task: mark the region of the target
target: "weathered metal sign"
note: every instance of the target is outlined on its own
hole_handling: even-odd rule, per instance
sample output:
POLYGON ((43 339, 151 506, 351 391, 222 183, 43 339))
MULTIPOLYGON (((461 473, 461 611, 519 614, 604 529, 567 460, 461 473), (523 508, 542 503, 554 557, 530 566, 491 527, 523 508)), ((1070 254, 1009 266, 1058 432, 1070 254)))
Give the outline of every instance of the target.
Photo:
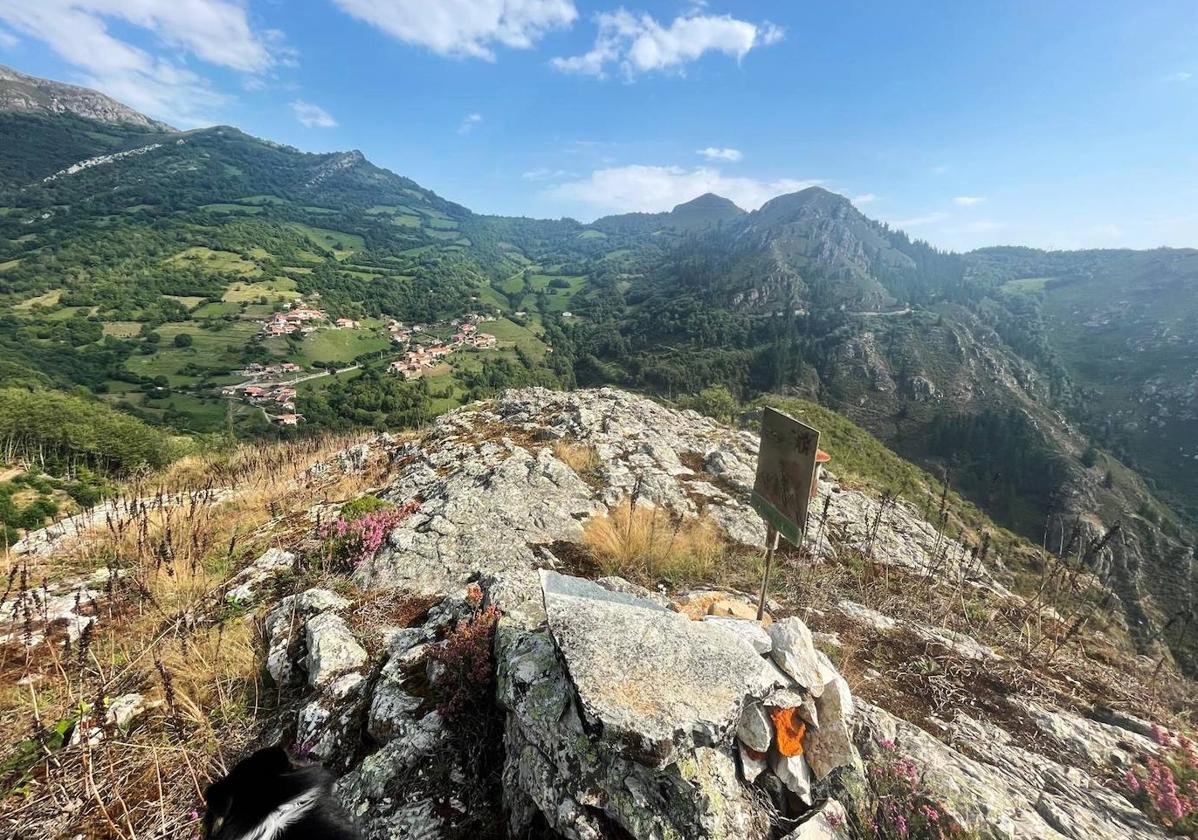
POLYGON ((770 527, 794 545, 799 545, 804 531, 815 474, 820 432, 775 409, 767 407, 763 411, 757 472, 751 499, 752 505, 770 527))

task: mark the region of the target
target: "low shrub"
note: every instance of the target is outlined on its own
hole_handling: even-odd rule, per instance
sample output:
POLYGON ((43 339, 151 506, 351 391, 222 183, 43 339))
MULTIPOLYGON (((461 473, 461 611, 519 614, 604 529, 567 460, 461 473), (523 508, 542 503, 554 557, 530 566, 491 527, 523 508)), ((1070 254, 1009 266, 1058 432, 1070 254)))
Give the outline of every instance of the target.
POLYGON ((419 507, 417 503, 411 502, 401 507, 391 506, 377 508, 368 512, 360 513, 353 518, 348 518, 343 514, 325 528, 325 536, 330 542, 330 555, 342 565, 352 568, 372 559, 385 542, 390 531, 419 507))
POLYGON ((860 816, 859 835, 868 840, 969 840, 976 835, 964 829, 938 806, 935 797, 926 785, 920 768, 912 758, 900 755, 892 741, 882 739, 880 759, 869 766, 866 776, 867 789, 866 813, 860 816))
POLYGON ((437 709, 446 720, 454 720, 489 700, 494 677, 493 642, 495 629, 500 613, 494 605, 481 608, 481 596, 473 613, 468 617, 457 622, 441 644, 431 650, 429 657, 440 665, 434 685, 438 698, 437 709))
POLYGON ((367 494, 344 504, 339 513, 340 518, 349 521, 354 521, 368 514, 383 510, 393 509, 397 506, 392 503, 373 495, 367 494))
POLYGON ((1162 749, 1158 756, 1146 756, 1141 765, 1125 771, 1124 780, 1132 801, 1154 822, 1184 837, 1198 838, 1198 744, 1184 734, 1170 732, 1158 726, 1153 726, 1153 738, 1162 749))

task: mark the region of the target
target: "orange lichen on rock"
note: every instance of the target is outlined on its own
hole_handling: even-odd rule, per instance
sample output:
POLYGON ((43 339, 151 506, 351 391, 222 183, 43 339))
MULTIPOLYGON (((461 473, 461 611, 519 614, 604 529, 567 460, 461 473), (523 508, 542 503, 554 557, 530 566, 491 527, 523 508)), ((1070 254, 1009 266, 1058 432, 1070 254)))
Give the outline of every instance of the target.
MULTIPOLYGON (((742 601, 725 598, 714 603, 709 607, 707 614, 712 616, 729 617, 745 620, 755 621, 757 609, 755 605, 742 601)), ((765 612, 761 623, 762 627, 769 627, 773 620, 769 614, 765 612)))
POLYGON ((675 601, 674 608, 694 621, 701 621, 712 605, 727 598, 727 594, 720 591, 705 590, 690 593, 681 597, 675 601))
POLYGON ((793 757, 803 754, 803 740, 806 729, 806 724, 799 716, 799 708, 780 708, 770 707, 769 712, 775 731, 777 748, 780 754, 785 757, 793 757))

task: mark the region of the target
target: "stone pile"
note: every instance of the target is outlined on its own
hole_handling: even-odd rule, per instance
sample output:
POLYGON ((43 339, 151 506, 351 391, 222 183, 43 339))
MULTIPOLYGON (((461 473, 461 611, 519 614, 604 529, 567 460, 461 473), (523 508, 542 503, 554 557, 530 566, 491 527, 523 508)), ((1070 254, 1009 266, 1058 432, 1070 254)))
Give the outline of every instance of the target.
POLYGON ((849 735, 852 701, 847 685, 824 655, 814 649, 810 632, 797 617, 772 623, 768 633, 753 621, 711 615, 698 622, 651 599, 550 572, 540 573, 545 621, 535 626, 515 620, 504 621, 499 646, 499 700, 508 709, 506 789, 516 829, 539 812, 556 832, 567 838, 600 838, 606 825, 616 825, 633 838, 767 838, 779 826, 818 814, 826 799, 820 786, 836 768, 860 766, 849 735))

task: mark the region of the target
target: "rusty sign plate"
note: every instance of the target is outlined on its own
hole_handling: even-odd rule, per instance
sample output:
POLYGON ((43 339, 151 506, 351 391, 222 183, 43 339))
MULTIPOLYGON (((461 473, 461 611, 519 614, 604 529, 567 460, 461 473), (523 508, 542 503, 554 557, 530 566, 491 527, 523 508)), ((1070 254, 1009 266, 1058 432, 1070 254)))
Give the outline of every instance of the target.
POLYGON ((820 432, 773 408, 767 407, 763 411, 757 472, 752 495, 752 505, 764 520, 792 544, 798 545, 802 538, 815 475, 816 461, 820 432))

